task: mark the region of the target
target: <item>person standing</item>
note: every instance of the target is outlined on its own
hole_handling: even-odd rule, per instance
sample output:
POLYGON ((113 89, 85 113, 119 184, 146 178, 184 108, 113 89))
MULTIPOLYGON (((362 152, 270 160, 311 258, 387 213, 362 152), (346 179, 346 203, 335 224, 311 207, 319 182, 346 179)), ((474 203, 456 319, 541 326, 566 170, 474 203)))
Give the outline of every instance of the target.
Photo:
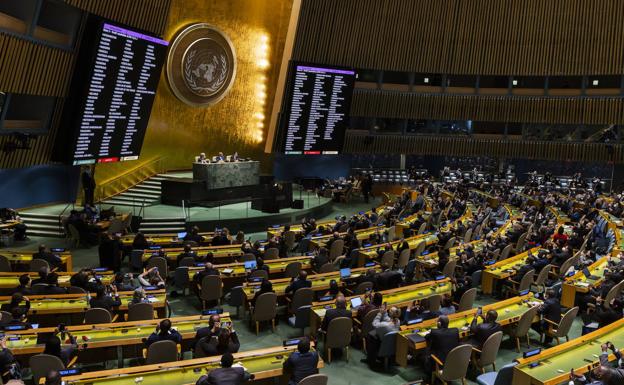
POLYGON ((94 178, 93 173, 90 167, 86 167, 82 173, 81 177, 82 185, 84 193, 84 203, 93 206, 94 204, 94 194, 96 183, 94 178))

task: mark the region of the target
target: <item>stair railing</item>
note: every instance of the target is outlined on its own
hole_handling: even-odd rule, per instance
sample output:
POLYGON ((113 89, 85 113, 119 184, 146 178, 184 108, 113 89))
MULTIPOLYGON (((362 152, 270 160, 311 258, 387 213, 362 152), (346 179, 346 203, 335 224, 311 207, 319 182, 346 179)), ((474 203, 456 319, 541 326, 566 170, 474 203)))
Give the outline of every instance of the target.
POLYGON ((158 157, 149 160, 114 177, 98 182, 95 193, 96 199, 99 202, 120 194, 140 183, 160 173, 164 172, 164 163, 165 157, 158 157))

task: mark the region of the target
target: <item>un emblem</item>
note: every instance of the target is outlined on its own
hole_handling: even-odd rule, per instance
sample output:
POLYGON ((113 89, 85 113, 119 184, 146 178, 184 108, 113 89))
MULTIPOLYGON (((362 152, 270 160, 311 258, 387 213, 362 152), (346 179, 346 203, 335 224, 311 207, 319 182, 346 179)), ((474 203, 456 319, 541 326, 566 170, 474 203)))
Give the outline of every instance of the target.
POLYGON ((234 47, 228 37, 217 29, 205 23, 198 23, 186 27, 177 34, 172 43, 167 57, 167 76, 170 87, 178 99, 192 106, 205 106, 214 105, 224 98, 234 83, 236 72, 236 59, 234 47))

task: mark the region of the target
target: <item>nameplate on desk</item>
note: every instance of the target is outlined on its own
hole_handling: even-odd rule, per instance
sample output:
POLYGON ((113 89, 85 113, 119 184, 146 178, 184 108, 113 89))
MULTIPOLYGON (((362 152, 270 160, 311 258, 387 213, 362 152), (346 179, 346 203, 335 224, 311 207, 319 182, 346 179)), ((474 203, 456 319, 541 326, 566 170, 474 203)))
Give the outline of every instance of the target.
POLYGON ((65 376, 70 376, 77 375, 81 374, 81 373, 80 369, 74 368, 70 369, 59 370, 58 372, 62 377, 65 376))
POLYGON ((529 358, 540 354, 542 350, 541 348, 537 348, 523 353, 523 358, 529 358))
POLYGON ((529 293, 529 289, 525 289, 527 290, 520 291, 519 294, 521 296, 527 295, 529 293))
POLYGON ((104 272, 108 270, 107 268, 103 267, 100 267, 96 268, 91 269, 95 272, 104 272))
POLYGON ((202 314, 203 315, 212 315, 221 314, 223 313, 223 309, 219 308, 215 308, 217 309, 208 309, 203 311, 202 314))
POLYGON ((276 228, 280 228, 282 226, 278 225, 272 225, 271 228, 276 229, 276 228))
POLYGON ((12 331, 21 330, 25 330, 28 328, 24 325, 7 325, 1 328, 6 331, 12 331))
POLYGON ((205 263, 195 263, 195 267, 204 267, 205 265, 205 263))
POLYGON ((329 296, 324 296, 319 298, 320 303, 321 302, 330 301, 334 299, 335 298, 331 295, 327 295, 329 296))
POLYGON ((146 291, 154 290, 156 290, 159 288, 156 286, 146 286, 142 288, 146 291))
POLYGON ((301 340, 300 338, 295 338, 297 339, 291 339, 283 341, 283 346, 285 347, 297 345, 301 340))
POLYGON ((444 275, 439 275, 435 277, 435 280, 442 280, 446 278, 446 276, 444 275))
POLYGON ((368 263, 367 263, 363 266, 367 267, 371 267, 375 266, 375 262, 370 262, 368 263))
POLYGON ((51 250, 50 248, 51 252, 63 252, 67 249, 63 248, 51 248, 51 250))
POLYGON ((373 245, 370 243, 367 243, 363 244, 363 247, 370 247, 373 245))
POLYGON ((487 261, 483 264, 488 265, 492 265, 497 261, 491 260, 489 261, 487 261))
POLYGON ((254 283, 261 282, 262 282, 264 278, 262 277, 250 277, 249 279, 248 277, 248 282, 254 283))
POLYGON ((421 318, 416 318, 418 319, 413 319, 408 321, 407 324, 410 325, 417 324, 423 322, 423 319, 421 318))
POLYGON ((152 250, 160 250, 163 248, 160 246, 149 246, 149 249, 152 250))

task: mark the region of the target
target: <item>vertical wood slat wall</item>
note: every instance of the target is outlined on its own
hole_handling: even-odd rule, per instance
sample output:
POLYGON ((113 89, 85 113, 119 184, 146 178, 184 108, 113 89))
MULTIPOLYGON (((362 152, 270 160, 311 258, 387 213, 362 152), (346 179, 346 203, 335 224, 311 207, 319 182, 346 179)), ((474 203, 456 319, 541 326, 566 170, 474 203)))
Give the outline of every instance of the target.
MULTIPOLYGON (((25 167, 49 162, 60 123, 64 98, 67 94, 73 72, 75 53, 0 32, 0 91, 33 95, 58 97, 59 101, 54 109, 48 134, 34 138, 30 142, 31 149, 8 152, 2 151, 6 143, 13 141, 10 137, 0 135, 0 168, 14 168, 25 167)), ((68 4, 88 12, 162 36, 165 29, 171 0, 64 0, 68 4)))
POLYGON ((619 0, 341 0, 303 0, 293 57, 297 60, 364 68, 411 72, 495 75, 577 75, 621 74, 624 70, 624 2, 619 0))
POLYGON ((387 135, 383 136, 370 136, 366 133, 348 131, 346 136, 344 152, 355 154, 386 154, 393 153, 427 155, 449 155, 470 157, 486 154, 491 157, 508 158, 541 159, 557 161, 608 162, 624 163, 624 146, 620 145, 605 146, 599 143, 577 143, 534 141, 508 141, 501 139, 465 139, 456 137, 387 135))
POLYGON ((423 94, 361 89, 356 89, 352 98, 351 115, 361 117, 414 119, 465 120, 496 122, 550 123, 555 124, 594 124, 599 125, 624 124, 624 99, 617 97, 593 98, 579 98, 571 97, 553 98, 536 96, 522 97, 475 95, 465 95, 423 94))

